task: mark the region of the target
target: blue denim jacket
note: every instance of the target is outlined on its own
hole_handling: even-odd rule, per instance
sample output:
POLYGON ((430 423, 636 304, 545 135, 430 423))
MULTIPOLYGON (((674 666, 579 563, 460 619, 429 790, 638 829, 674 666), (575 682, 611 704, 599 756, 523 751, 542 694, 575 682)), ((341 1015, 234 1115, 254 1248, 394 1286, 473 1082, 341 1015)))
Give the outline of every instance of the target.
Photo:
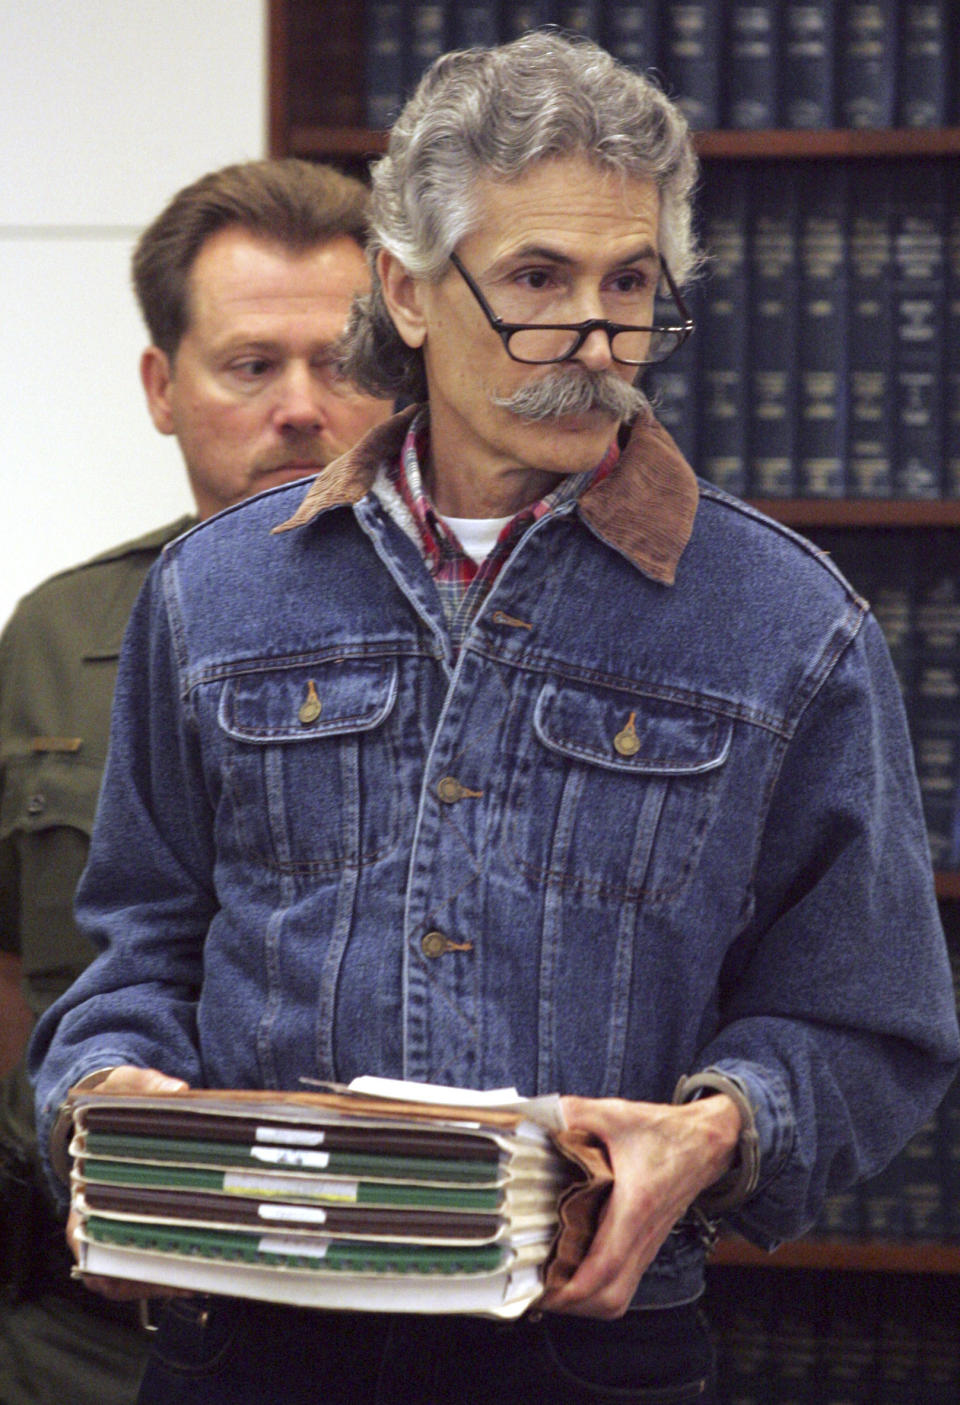
MULTIPOLYGON (((130 625, 116 697, 111 753, 78 916, 103 953, 39 1024, 32 1049, 43 1145, 68 1086, 94 1069, 123 1062, 157 1067, 200 1086, 295 1088, 301 1076, 342 1081, 370 1072, 449 1084, 670 1101, 678 1076, 710 1066, 740 1077, 756 1109, 762 1157, 760 1187, 735 1217, 742 1232, 767 1247, 810 1226, 826 1194, 878 1169, 927 1117, 947 1086, 959 1053, 956 1019, 903 709, 885 644, 871 613, 821 554, 788 531, 695 479, 658 425, 641 423, 611 477, 532 526, 513 553, 458 652, 452 650, 436 589, 414 545, 369 490, 377 463, 398 450, 405 423, 392 421, 322 475, 285 532, 303 486, 282 487, 216 517, 170 547, 148 579, 130 625)), ((677 1232, 641 1285, 640 1302, 665 1303, 692 1299, 701 1287, 702 1251, 692 1235, 677 1232)))

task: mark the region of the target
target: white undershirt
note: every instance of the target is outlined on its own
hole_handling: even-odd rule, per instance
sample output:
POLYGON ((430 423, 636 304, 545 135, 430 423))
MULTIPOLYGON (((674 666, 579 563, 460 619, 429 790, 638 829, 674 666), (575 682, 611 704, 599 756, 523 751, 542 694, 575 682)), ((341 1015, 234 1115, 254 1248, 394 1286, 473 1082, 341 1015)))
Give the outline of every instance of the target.
POLYGON ((451 517, 437 514, 455 536, 460 543, 465 553, 479 566, 491 552, 503 528, 512 520, 511 516, 484 519, 451 517))

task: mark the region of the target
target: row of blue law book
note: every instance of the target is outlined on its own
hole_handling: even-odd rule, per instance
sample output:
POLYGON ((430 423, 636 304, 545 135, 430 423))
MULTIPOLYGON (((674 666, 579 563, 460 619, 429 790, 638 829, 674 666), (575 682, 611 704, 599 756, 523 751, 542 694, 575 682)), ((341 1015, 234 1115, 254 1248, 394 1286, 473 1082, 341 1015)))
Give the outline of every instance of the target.
MULTIPOLYGON (((960 496, 960 168, 947 158, 910 161, 724 163, 705 167, 700 230, 708 260, 687 297, 698 328, 677 354, 646 374, 644 383, 661 419, 701 475, 741 497, 934 498, 960 496)), ((658 316, 676 315, 664 304, 658 316)))
POLYGON ((665 0, 431 0, 369 0, 365 7, 366 61, 365 84, 367 126, 388 129, 426 66, 447 49, 497 44, 549 23, 593 38, 624 63, 638 70, 655 70, 696 129, 939 127, 958 121, 958 77, 955 66, 958 9, 946 0, 665 0))
POLYGON ((716 1267, 710 1270, 706 1306, 718 1339, 718 1399, 721 1405, 955 1405, 960 1398, 960 1338, 956 1326, 960 1309, 960 1279, 940 1274, 825 1273, 814 1270, 716 1267))
MULTIPOLYGON (((960 537, 955 529, 832 529, 810 531, 814 544, 828 555, 854 588, 869 603, 884 634, 903 695, 934 869, 943 870, 960 868, 960 805, 960 582, 960 537)), ((960 1232, 960 1180, 958 1176, 956 1204, 957 1228, 960 1232)), ((960 1154, 960 1123, 957 1125, 957 1149, 960 1154)))

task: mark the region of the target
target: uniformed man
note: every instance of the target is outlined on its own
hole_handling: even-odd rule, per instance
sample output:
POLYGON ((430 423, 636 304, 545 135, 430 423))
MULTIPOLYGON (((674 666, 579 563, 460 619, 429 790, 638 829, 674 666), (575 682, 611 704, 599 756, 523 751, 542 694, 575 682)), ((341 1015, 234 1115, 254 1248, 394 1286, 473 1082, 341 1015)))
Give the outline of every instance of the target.
MULTIPOLYGON (((134 286, 152 340, 141 360, 141 375, 153 424, 179 441, 199 519, 270 486, 315 473, 391 412, 391 403, 358 392, 340 376, 330 351, 345 322, 352 295, 369 282, 363 253, 368 193, 360 182, 306 161, 247 162, 206 176, 177 194, 138 242, 133 261, 134 286)), ((85 860, 103 766, 119 650, 127 619, 148 568, 165 544, 191 526, 185 517, 44 582, 21 602, 0 640, 0 947, 5 978, 0 1023, 14 1058, 34 1018, 69 985, 94 954, 72 922, 73 894, 85 860), (22 973, 23 1002, 12 976, 22 973)), ((3 1300, 0 1304, 0 1399, 4 1404, 120 1405, 136 1396, 147 1339, 129 1306, 114 1305, 71 1283, 62 1229, 35 1174, 32 1094, 20 1063, 0 1085, 0 1244, 3 1300)))

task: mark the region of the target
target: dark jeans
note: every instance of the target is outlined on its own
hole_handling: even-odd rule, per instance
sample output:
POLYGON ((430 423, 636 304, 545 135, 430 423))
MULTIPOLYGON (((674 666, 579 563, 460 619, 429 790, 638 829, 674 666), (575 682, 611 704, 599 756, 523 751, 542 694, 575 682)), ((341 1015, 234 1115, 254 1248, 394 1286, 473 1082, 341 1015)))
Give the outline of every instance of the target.
POLYGON ((715 1405, 712 1347, 707 1327, 696 1306, 653 1311, 634 1311, 611 1323, 547 1314, 504 1324, 475 1318, 318 1312, 229 1299, 173 1299, 166 1307, 139 1395, 139 1405, 325 1405, 594 1405, 600 1402, 715 1405))

